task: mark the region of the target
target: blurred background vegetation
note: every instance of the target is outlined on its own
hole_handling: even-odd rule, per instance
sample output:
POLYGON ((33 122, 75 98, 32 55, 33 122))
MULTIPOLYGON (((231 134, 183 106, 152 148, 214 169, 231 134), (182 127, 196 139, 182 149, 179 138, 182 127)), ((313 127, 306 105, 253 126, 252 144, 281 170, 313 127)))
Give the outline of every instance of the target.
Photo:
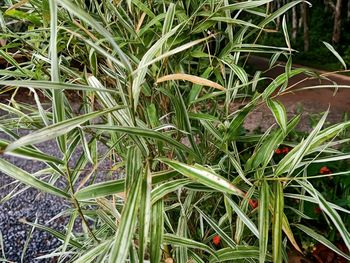
MULTIPOLYGON (((333 46, 343 58, 347 65, 350 65, 350 30, 350 0, 318 0, 316 1, 309 1, 312 6, 310 6, 306 3, 295 7, 286 14, 286 18, 291 39, 292 47, 298 51, 295 55, 294 62, 311 67, 329 70, 338 70, 340 67, 340 63, 326 47, 322 42, 327 42, 333 45, 333 46)), ((277 32, 265 32, 261 40, 264 44, 285 46, 285 38, 281 29, 282 17, 276 20, 275 28, 271 27, 277 32)), ((271 3, 271 10, 277 9, 284 5, 289 0, 276 0, 271 3)))

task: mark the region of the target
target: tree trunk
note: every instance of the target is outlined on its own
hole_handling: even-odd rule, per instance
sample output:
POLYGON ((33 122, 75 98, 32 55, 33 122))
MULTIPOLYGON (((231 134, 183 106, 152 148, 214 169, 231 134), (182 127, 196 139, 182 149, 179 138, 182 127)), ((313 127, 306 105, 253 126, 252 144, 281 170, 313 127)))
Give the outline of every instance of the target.
MULTIPOLYGON (((279 15, 277 18, 277 29, 276 30, 278 31, 280 27, 281 23, 281 19, 279 15)), ((277 6, 276 10, 279 10, 281 6, 280 1, 278 0, 276 2, 277 6)))
POLYGON ((350 0, 348 0, 347 5, 347 18, 349 21, 350 17, 350 0))
POLYGON ((300 28, 300 30, 303 26, 303 14, 302 16, 303 12, 303 5, 302 4, 298 6, 300 6, 300 13, 301 15, 298 19, 298 28, 300 28))
POLYGON ((297 13, 296 7, 293 7, 292 10, 292 41, 294 42, 296 41, 297 33, 298 26, 297 13))
POLYGON ((337 0, 335 7, 334 14, 334 22, 332 40, 333 44, 338 44, 340 40, 341 34, 341 14, 342 0, 337 0))
POLYGON ((308 7, 307 3, 304 2, 302 5, 302 13, 303 27, 304 45, 304 50, 306 53, 309 49, 309 34, 308 17, 308 7))

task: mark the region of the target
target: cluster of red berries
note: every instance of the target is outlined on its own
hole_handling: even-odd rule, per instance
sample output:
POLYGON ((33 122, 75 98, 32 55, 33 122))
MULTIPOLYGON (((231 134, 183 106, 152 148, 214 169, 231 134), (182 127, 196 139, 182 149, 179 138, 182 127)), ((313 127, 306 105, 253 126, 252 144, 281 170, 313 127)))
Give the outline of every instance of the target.
POLYGON ((285 154, 290 153, 288 152, 292 149, 289 147, 285 146, 281 148, 277 148, 275 151, 275 154, 279 155, 281 154, 285 154))
POLYGON ((319 173, 322 174, 330 174, 333 172, 326 166, 324 166, 320 168, 319 173))

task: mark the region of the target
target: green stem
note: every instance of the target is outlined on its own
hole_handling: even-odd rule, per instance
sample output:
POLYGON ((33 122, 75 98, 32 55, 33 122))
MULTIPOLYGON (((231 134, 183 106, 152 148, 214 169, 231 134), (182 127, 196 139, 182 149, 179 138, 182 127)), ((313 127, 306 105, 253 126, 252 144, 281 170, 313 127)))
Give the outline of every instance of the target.
POLYGON ((85 218, 80 205, 78 201, 75 197, 75 193, 73 183, 72 183, 70 170, 68 164, 68 160, 66 160, 67 178, 68 183, 71 194, 72 202, 76 208, 78 213, 79 214, 89 233, 93 238, 93 239, 99 243, 100 242, 94 234, 89 225, 88 224, 87 220, 85 218))

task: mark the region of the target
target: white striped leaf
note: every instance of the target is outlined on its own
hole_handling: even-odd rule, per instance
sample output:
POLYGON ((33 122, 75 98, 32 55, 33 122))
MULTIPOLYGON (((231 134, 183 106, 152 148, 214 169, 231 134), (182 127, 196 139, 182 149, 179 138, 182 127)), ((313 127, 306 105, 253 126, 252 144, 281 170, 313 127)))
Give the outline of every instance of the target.
POLYGON ((273 243, 272 249, 273 253, 273 262, 280 263, 282 263, 282 230, 283 212, 284 206, 283 187, 281 183, 282 182, 276 182, 275 198, 273 218, 273 235, 272 239, 273 243))
POLYGON ((140 206, 141 190, 142 177, 140 173, 137 177, 136 175, 130 190, 127 195, 127 199, 122 211, 121 218, 118 230, 116 234, 114 242, 113 242, 109 260, 110 263, 121 262, 125 262, 127 258, 132 239, 134 235, 134 232, 137 220, 137 214, 140 206))
POLYGON ((121 180, 105 181, 107 182, 96 183, 86 187, 80 190, 75 193, 75 197, 78 201, 82 201, 92 199, 108 196, 113 194, 120 193, 124 191, 125 180, 123 179, 119 179, 121 180))
POLYGON ((215 255, 215 251, 207 245, 206 245, 201 242, 195 241, 187 238, 176 236, 177 235, 166 233, 168 234, 164 234, 164 236, 163 243, 170 244, 176 247, 177 246, 181 246, 190 248, 199 249, 206 251, 213 255, 215 255))
POLYGON ((138 73, 135 77, 132 84, 132 93, 133 103, 134 101, 133 107, 136 109, 138 105, 138 102, 143 83, 148 69, 149 68, 145 66, 148 62, 152 60, 161 49, 166 41, 177 32, 181 25, 178 25, 166 34, 163 36, 155 43, 153 45, 144 55, 138 65, 138 73))
POLYGON ((309 152, 312 145, 312 142, 320 131, 325 121, 329 111, 327 110, 323 115, 322 117, 314 129, 305 140, 302 141, 295 147, 279 162, 277 167, 275 171, 275 176, 278 176, 284 173, 284 172, 288 172, 289 175, 293 172, 304 156, 309 152))
POLYGON ((277 100, 267 99, 267 105, 273 114, 278 124, 281 128, 284 134, 288 133, 287 132, 287 119, 286 110, 283 104, 277 100))
POLYGON ((62 135, 66 134, 82 124, 87 121, 107 113, 108 112, 116 110, 122 107, 115 107, 117 108, 100 111, 93 112, 62 121, 58 123, 43 128, 30 134, 26 135, 22 137, 16 141, 9 144, 5 150, 5 152, 12 151, 18 148, 25 146, 47 141, 55 138, 62 135))
POLYGON ((164 226, 164 205, 163 200, 158 200, 153 206, 152 204, 151 220, 151 224, 150 245, 150 256, 151 262, 160 262, 160 261, 162 254, 162 250, 161 245, 163 244, 164 226))
POLYGON ((153 204, 157 202, 157 201, 161 199, 166 195, 170 193, 174 192, 180 188, 181 188, 190 183, 192 181, 190 180, 186 178, 187 179, 180 179, 172 180, 163 184, 158 185, 157 187, 152 190, 151 195, 151 203, 153 204))
POLYGON ((206 168, 197 164, 193 166, 189 165, 176 161, 164 158, 159 158, 160 161, 166 164, 170 167, 187 177, 202 184, 219 191, 223 192, 237 195, 244 196, 244 193, 238 188, 225 179, 206 168))
POLYGON ((262 184, 260 189, 259 208, 259 233, 260 237, 259 242, 259 261, 260 263, 264 263, 266 258, 267 252, 267 248, 269 237, 269 226, 270 222, 269 217, 269 187, 265 179, 264 181, 263 179, 262 184))
POLYGON ((301 230, 306 234, 315 239, 316 241, 321 243, 326 246, 333 251, 338 254, 345 258, 346 260, 350 261, 350 255, 348 255, 346 254, 337 247, 330 241, 323 236, 319 234, 312 229, 306 226, 299 224, 294 225, 301 230))
POLYGON ((198 208, 196 209, 203 218, 210 226, 220 237, 229 247, 234 248, 236 247, 236 243, 228 236, 212 218, 207 215, 202 211, 198 208))
POLYGON ((323 43, 333 54, 339 61, 343 66, 346 71, 347 67, 345 61, 343 59, 331 44, 328 43, 323 41, 323 43))
POLYGON ((225 198, 231 206, 236 213, 237 215, 242 221, 252 232, 259 240, 259 232, 257 228, 250 218, 246 215, 236 203, 227 196, 225 196, 225 198))
MULTIPOLYGON (((217 259, 213 256, 210 257, 209 260, 210 263, 223 262, 235 262, 241 260, 254 259, 258 260, 259 258, 259 250, 257 247, 249 246, 238 246, 234 248, 224 248, 217 251, 216 253, 217 259)), ((269 254, 266 260, 271 261, 271 257, 269 254)))
POLYGON ((350 251, 350 235, 349 231, 345 225, 337 211, 329 205, 329 204, 323 196, 314 188, 312 184, 307 181, 296 180, 312 197, 313 197, 317 200, 320 207, 323 212, 330 218, 334 225, 337 229, 345 244, 350 251))
POLYGON ((17 180, 27 185, 35 188, 41 191, 45 192, 61 197, 70 199, 70 195, 66 192, 63 191, 58 188, 35 177, 27 172, 8 162, 2 159, 0 159, 0 171, 16 180, 17 180))

